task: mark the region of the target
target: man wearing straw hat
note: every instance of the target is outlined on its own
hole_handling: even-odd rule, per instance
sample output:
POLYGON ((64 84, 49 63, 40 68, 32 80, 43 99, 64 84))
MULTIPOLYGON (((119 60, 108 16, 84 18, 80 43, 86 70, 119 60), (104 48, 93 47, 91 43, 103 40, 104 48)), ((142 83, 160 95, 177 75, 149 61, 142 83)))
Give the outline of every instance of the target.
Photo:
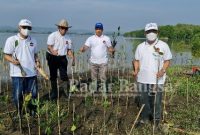
MULTIPOLYGON (((39 61, 37 55, 37 43, 35 39, 31 36, 30 37, 30 33, 32 29, 32 22, 26 19, 21 19, 18 25, 19 33, 13 36, 9 37, 6 41, 4 49, 4 57, 9 63, 10 61, 10 75, 12 79, 13 99, 19 113, 21 113, 22 108, 23 100, 24 99, 26 94, 30 94, 34 100, 35 99, 37 98, 37 93, 38 89, 37 84, 37 72, 35 67, 39 65, 39 61)), ((30 104, 30 106, 29 106, 31 110, 35 111, 36 107, 30 104)))
POLYGON ((172 59, 172 55, 167 43, 164 42, 158 39, 158 27, 156 23, 148 23, 145 27, 145 31, 146 41, 138 45, 138 46, 135 53, 134 67, 135 71, 133 73, 135 77, 137 77, 138 86, 138 90, 141 94, 140 101, 141 99, 141 104, 145 105, 143 110, 141 114, 141 119, 138 123, 137 126, 143 125, 147 122, 146 121, 150 120, 154 122, 154 126, 158 127, 159 123, 161 119, 161 106, 163 86, 166 78, 166 71, 170 64, 170 60, 172 59))
POLYGON ((57 77, 57 73, 59 69, 59 71, 60 77, 62 81, 66 83, 69 89, 69 82, 67 72, 68 61, 66 57, 66 55, 68 55, 72 58, 75 59, 71 50, 72 46, 72 42, 70 38, 67 34, 69 28, 71 28, 71 26, 69 26, 67 20, 65 19, 61 19, 56 25, 58 29, 58 30, 54 32, 49 35, 47 41, 48 49, 46 55, 46 56, 48 63, 50 73, 51 89, 50 97, 52 100, 57 99, 58 94, 57 77))
POLYGON ((103 24, 101 23, 96 23, 95 26, 95 35, 89 37, 86 41, 84 45, 80 48, 80 52, 84 52, 89 48, 91 48, 90 65, 91 63, 91 76, 93 83, 92 82, 93 86, 91 88, 92 91, 97 91, 97 80, 99 75, 101 81, 103 85, 104 92, 108 91, 107 90, 107 82, 106 84, 107 78, 106 76, 108 59, 107 55, 107 51, 112 52, 114 52, 114 48, 112 47, 111 42, 109 37, 105 35, 103 35, 103 24))

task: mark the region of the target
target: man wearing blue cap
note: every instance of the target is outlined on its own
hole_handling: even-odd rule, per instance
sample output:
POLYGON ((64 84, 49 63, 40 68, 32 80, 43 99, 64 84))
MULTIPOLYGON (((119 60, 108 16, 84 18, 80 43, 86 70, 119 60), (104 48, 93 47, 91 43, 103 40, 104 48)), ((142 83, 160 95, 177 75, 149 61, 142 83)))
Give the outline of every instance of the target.
POLYGON ((106 85, 106 79, 107 81, 106 75, 108 59, 107 55, 107 51, 112 52, 114 51, 113 46, 112 48, 111 42, 109 37, 105 35, 103 35, 103 24, 101 23, 96 23, 95 26, 95 35, 91 36, 86 40, 85 45, 80 48, 81 53, 82 52, 84 52, 89 48, 91 48, 90 65, 91 63, 91 76, 93 83, 95 87, 92 88, 95 88, 90 90, 94 91, 92 90, 96 91, 97 89, 97 84, 98 76, 99 76, 101 81, 103 85, 104 90, 106 90, 107 86, 106 85))

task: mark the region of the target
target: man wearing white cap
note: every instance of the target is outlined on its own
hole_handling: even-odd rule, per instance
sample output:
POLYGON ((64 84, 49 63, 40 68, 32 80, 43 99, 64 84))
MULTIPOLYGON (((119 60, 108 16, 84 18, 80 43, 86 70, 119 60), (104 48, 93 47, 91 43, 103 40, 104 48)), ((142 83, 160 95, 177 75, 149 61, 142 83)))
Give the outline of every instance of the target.
POLYGON ((158 27, 156 23, 148 23, 145 27, 145 31, 146 41, 138 45, 138 46, 135 53, 134 68, 133 75, 137 78, 138 86, 138 90, 141 94, 140 100, 141 104, 145 104, 144 108, 141 114, 141 119, 138 123, 138 126, 143 124, 148 120, 152 120, 157 127, 161 119, 161 106, 162 96, 163 86, 165 81, 166 75, 166 71, 170 64, 170 60, 172 59, 172 55, 168 45, 164 42, 158 39, 158 27))
POLYGON ((72 42, 70 38, 67 34, 68 29, 72 27, 70 25, 69 27, 67 20, 63 19, 61 20, 60 20, 58 24, 55 25, 58 27, 58 31, 56 31, 52 33, 48 36, 47 42, 48 48, 46 55, 46 56, 48 63, 50 73, 51 89, 51 93, 50 97, 52 100, 57 99, 58 94, 57 81, 57 73, 59 69, 59 71, 61 80, 65 82, 69 88, 69 81, 67 73, 68 59, 67 61, 66 55, 68 55, 72 58, 74 59, 74 57, 72 51, 71 52, 72 46, 72 42))
MULTIPOLYGON (((37 83, 37 76, 36 78, 37 72, 35 66, 39 66, 39 61, 37 55, 37 44, 36 40, 32 37, 30 36, 30 32, 32 29, 32 24, 29 20, 25 19, 22 19, 19 23, 18 25, 19 33, 13 36, 9 37, 6 41, 4 49, 4 57, 9 63, 10 61, 10 75, 12 79, 13 96, 14 102, 17 108, 18 112, 21 112, 23 100, 23 95, 32 93, 31 94, 33 99, 37 98, 37 90, 38 92, 37 83)), ((34 105, 29 109, 35 109, 34 105)))

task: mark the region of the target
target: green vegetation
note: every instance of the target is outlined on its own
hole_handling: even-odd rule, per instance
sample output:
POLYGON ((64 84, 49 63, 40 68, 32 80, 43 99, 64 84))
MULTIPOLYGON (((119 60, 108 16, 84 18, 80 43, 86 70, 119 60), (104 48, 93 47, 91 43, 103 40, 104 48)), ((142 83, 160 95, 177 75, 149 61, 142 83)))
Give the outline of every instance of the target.
MULTIPOLYGON (((159 27, 159 36, 162 40, 162 38, 167 38, 168 40, 169 45, 176 51, 182 51, 186 49, 192 49, 192 55, 196 57, 199 57, 200 55, 200 25, 179 24, 178 24, 174 26, 170 25, 162 26, 159 27)), ((124 36, 127 37, 144 37, 144 29, 140 30, 138 30, 125 33, 124 36)))

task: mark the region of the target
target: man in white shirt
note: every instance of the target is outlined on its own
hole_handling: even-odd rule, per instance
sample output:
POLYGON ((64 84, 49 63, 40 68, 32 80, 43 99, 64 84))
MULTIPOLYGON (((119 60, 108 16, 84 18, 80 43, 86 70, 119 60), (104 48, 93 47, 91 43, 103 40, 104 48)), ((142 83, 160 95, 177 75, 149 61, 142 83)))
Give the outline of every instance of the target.
POLYGON ((106 75, 107 69, 108 57, 107 52, 113 52, 114 50, 111 44, 110 38, 108 36, 104 35, 103 34, 103 24, 101 23, 96 23, 95 28, 95 35, 89 37, 86 41, 84 45, 80 49, 81 52, 85 52, 88 48, 91 48, 90 65, 91 63, 91 76, 94 86, 92 90, 93 91, 97 91, 97 80, 99 76, 100 78, 100 79, 104 85, 103 85, 105 89, 104 90, 108 89, 107 88, 106 84, 107 85, 106 81, 107 81, 106 75))
POLYGON ((58 27, 58 31, 56 31, 52 33, 48 36, 47 42, 48 48, 46 55, 46 56, 48 63, 50 73, 51 89, 51 93, 50 97, 52 100, 57 99, 58 94, 57 81, 57 73, 59 69, 59 71, 60 77, 62 81, 64 81, 67 85, 68 88, 66 89, 69 89, 69 81, 68 77, 67 72, 68 61, 66 55, 68 54, 71 58, 75 59, 71 50, 72 46, 72 42, 70 38, 67 34, 68 29, 72 27, 67 25, 69 24, 68 23, 67 20, 63 19, 61 20, 60 20, 58 24, 55 25, 58 27))
MULTIPOLYGON (((16 106, 19 113, 21 112, 23 101, 23 97, 26 93, 27 94, 31 93, 33 99, 37 98, 37 93, 38 89, 37 84, 37 72, 35 66, 39 66, 39 61, 37 55, 37 44, 36 40, 32 37, 30 36, 30 32, 32 29, 32 24, 29 20, 25 19, 22 19, 19 23, 18 25, 19 33, 16 35, 9 37, 6 41, 4 49, 4 57, 9 63, 10 61, 10 75, 12 79, 13 96, 14 102, 16 106)), ((35 106, 29 105, 32 107, 29 109, 33 109, 35 112, 35 106)))
POLYGON ((157 127, 161 119, 161 107, 162 95, 163 87, 166 77, 166 71, 170 64, 170 60, 172 59, 172 55, 168 45, 164 42, 158 39, 158 27, 156 23, 150 23, 145 26, 145 31, 146 41, 138 45, 135 54, 134 66, 134 70, 133 73, 136 78, 137 76, 138 87, 138 91, 142 93, 141 94, 140 101, 141 99, 141 104, 145 104, 144 108, 141 114, 141 119, 138 123, 138 125, 142 125, 143 124, 148 120, 153 120, 155 123, 157 127))

